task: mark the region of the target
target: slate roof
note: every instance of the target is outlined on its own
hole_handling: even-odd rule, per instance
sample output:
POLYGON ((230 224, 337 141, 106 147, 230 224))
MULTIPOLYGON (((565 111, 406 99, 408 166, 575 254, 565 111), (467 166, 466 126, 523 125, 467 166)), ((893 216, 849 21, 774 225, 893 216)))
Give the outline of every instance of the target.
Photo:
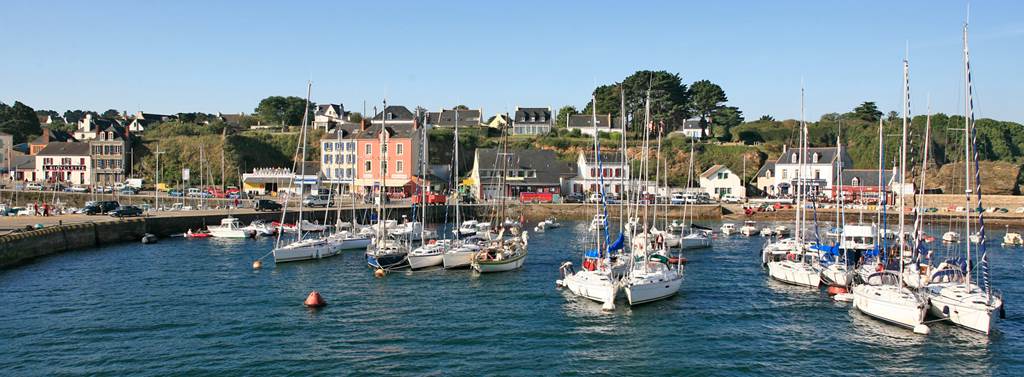
MULTIPOLYGON (((576 115, 570 115, 568 122, 568 128, 589 128, 593 127, 592 121, 594 117, 589 114, 578 114, 576 115)), ((607 128, 615 129, 619 128, 618 121, 613 119, 610 114, 599 114, 596 116, 598 128, 602 128, 609 129, 607 128)))
POLYGON ((482 110, 452 110, 451 109, 438 112, 427 112, 427 122, 433 125, 454 127, 456 118, 458 114, 458 120, 460 125, 478 125, 482 123, 482 110))
POLYGON ((552 124, 553 120, 551 116, 551 112, 549 108, 521 108, 517 107, 515 113, 514 118, 515 124, 520 124, 529 125, 533 124, 548 125, 552 124))
MULTIPOLYGON (((805 163, 813 164, 812 155, 817 152, 820 155, 818 164, 830 164, 836 161, 838 148, 834 147, 817 147, 813 148, 808 148, 808 156, 805 163)), ((800 158, 800 152, 799 148, 791 148, 787 147, 785 152, 776 160, 776 164, 793 164, 791 161, 791 157, 793 153, 797 153, 797 162, 800 158)), ((852 160, 846 150, 843 150, 842 157, 843 166, 852 166, 852 160)))
MULTIPOLYGON (((536 170, 536 177, 525 178, 505 182, 509 185, 513 186, 520 185, 557 185, 561 183, 559 178, 575 176, 575 169, 572 164, 559 160, 554 151, 534 149, 519 149, 513 150, 509 149, 508 170, 523 169, 536 170)), ((496 164, 498 149, 489 149, 479 148, 476 150, 477 166, 481 169, 498 169, 502 167, 500 163, 496 164)), ((480 179, 489 183, 497 183, 500 177, 488 177, 480 179)))
POLYGON ((90 145, 86 143, 72 142, 49 142, 46 146, 35 155, 40 156, 66 156, 68 155, 81 156, 90 154, 90 145))
POLYGON ((42 135, 33 140, 30 144, 40 144, 57 141, 62 142, 75 141, 74 137, 70 134, 66 132, 52 129, 44 127, 42 132, 45 134, 49 133, 49 139, 45 139, 45 135, 42 135))
POLYGON ((390 138, 410 138, 414 137, 416 130, 413 124, 407 123, 387 123, 386 128, 384 123, 373 123, 363 130, 359 130, 355 132, 353 137, 357 139, 374 139, 378 138, 382 128, 386 129, 390 138))
POLYGON ((328 109, 333 108, 334 111, 339 117, 344 116, 344 112, 339 104, 318 104, 317 107, 317 114, 325 114, 328 109))
POLYGON ((335 140, 350 139, 352 132, 344 128, 340 128, 339 131, 330 132, 325 135, 321 140, 335 140))
MULTIPOLYGON (((844 169, 842 172, 842 185, 847 186, 853 186, 854 177, 858 179, 858 184, 855 186, 865 186, 870 187, 875 186, 879 186, 879 171, 876 169, 844 169)), ((891 170, 886 170, 883 177, 885 182, 890 182, 894 176, 894 172, 891 170)))
POLYGON ((774 172, 776 163, 773 161, 766 161, 765 163, 758 171, 755 175, 754 178, 760 177, 764 177, 767 171, 770 170, 774 172))
POLYGON ((720 170, 724 168, 728 170, 728 168, 724 165, 718 164, 714 164, 716 165, 713 165, 702 173, 700 175, 701 178, 707 178, 716 173, 720 170))
POLYGON ((404 106, 396 105, 389 105, 382 111, 377 113, 371 120, 378 121, 383 120, 383 114, 391 114, 387 121, 410 121, 414 120, 415 116, 409 109, 404 106))
POLYGON ((141 118, 149 122, 160 122, 167 121, 178 117, 174 115, 158 114, 140 112, 137 114, 136 119, 140 118, 138 115, 141 115, 141 118))
POLYGON ((35 168, 35 156, 29 155, 13 155, 12 158, 12 169, 18 170, 33 169, 35 168))

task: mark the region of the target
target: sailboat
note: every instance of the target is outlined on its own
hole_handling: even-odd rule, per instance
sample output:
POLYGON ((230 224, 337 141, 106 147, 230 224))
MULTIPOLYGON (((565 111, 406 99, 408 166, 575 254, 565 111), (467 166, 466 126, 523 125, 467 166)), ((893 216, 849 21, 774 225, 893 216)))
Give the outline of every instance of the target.
MULTIPOLYGON (((386 124, 387 116, 381 116, 382 124, 379 131, 380 148, 378 152, 381 157, 380 169, 381 173, 381 183, 377 190, 376 210, 377 216, 374 239, 365 254, 368 266, 376 270, 389 270, 404 267, 408 265, 409 240, 391 235, 388 230, 385 210, 383 206, 385 199, 385 195, 388 171, 388 160, 387 155, 390 136, 386 124)), ((383 103, 383 109, 387 109, 386 99, 383 103)))
MULTIPOLYGON (((624 243, 624 235, 620 232, 618 240, 614 243, 610 243, 608 237, 608 227, 603 226, 596 228, 592 227, 584 239, 585 250, 582 255, 581 268, 578 272, 574 270, 571 262, 564 262, 560 268, 560 280, 555 284, 565 287, 578 296, 587 298, 603 304, 602 308, 606 310, 614 310, 614 303, 619 287, 618 281, 619 277, 612 263, 612 252, 621 249, 624 243)), ((594 162, 599 165, 596 170, 599 182, 598 191, 601 200, 595 202, 593 207, 595 215, 607 216, 607 203, 605 199, 605 185, 600 146, 597 132, 594 132, 593 143, 594 162)), ((592 106, 592 113, 593 123, 596 128, 596 110, 592 106)))
POLYGON ((455 223, 458 227, 454 232, 454 239, 442 255, 442 264, 445 269, 466 268, 470 267, 473 256, 480 250, 480 245, 474 241, 480 238, 473 238, 479 233, 489 233, 489 224, 485 224, 481 230, 481 223, 476 220, 470 220, 462 221, 461 212, 461 198, 459 166, 459 121, 458 114, 456 110, 453 143, 453 165, 452 182, 454 189, 454 201, 455 223))
MULTIPOLYGON (((447 246, 451 245, 451 241, 441 242, 426 242, 427 236, 423 224, 426 224, 427 218, 427 193, 429 186, 425 184, 428 182, 427 176, 428 148, 428 140, 426 127, 421 127, 421 146, 420 183, 419 187, 421 198, 419 206, 422 218, 419 226, 421 245, 410 252, 408 257, 411 270, 437 266, 443 264, 443 255, 445 254, 447 246)), ((457 123, 458 111, 455 111, 457 123)), ((417 119, 420 117, 417 112, 417 119)))
MULTIPOLYGON (((941 276, 932 277, 927 289, 932 314, 939 318, 947 319, 956 325, 986 334, 990 333, 993 320, 997 311, 1003 316, 1003 302, 1000 294, 993 291, 989 277, 988 257, 985 242, 986 232, 982 200, 980 171, 978 163, 977 136, 973 107, 973 91, 970 68, 968 44, 968 28, 966 22, 963 29, 963 52, 965 87, 965 124, 964 133, 965 155, 965 191, 968 209, 970 207, 971 191, 970 181, 971 177, 971 161, 974 169, 974 191, 977 203, 977 218, 979 242, 977 246, 980 257, 980 275, 972 277, 971 272, 975 272, 972 257, 972 242, 965 243, 967 263, 955 265, 963 269, 958 273, 956 268, 948 272, 953 276, 940 281, 941 276)), ((970 226, 973 220, 971 212, 967 211, 965 217, 966 234, 970 234, 970 226)))
MULTIPOLYGON (((628 274, 622 284, 630 305, 637 305, 667 298, 677 294, 683 278, 681 262, 682 258, 676 258, 674 265, 669 255, 668 246, 650 231, 657 220, 657 212, 652 220, 648 215, 649 201, 643 203, 643 215, 638 222, 641 233, 637 233, 637 226, 631 227, 629 244, 631 254, 628 274)), ((641 162, 641 174, 646 175, 649 170, 649 139, 655 125, 651 119, 650 100, 650 90, 648 90, 645 102, 645 124, 643 129, 643 158, 641 162)), ((663 132, 663 124, 659 124, 658 131, 659 148, 660 153, 660 137, 663 132)), ((656 175, 655 182, 661 178, 656 175)), ((646 183, 647 177, 641 177, 646 183)), ((659 152, 657 159, 662 158, 659 152)))
POLYGON ((504 272, 514 270, 522 267, 528 254, 528 232, 522 229, 522 221, 511 221, 506 215, 507 207, 505 201, 508 195, 508 188, 506 182, 511 161, 511 155, 508 151, 508 126, 504 126, 502 130, 501 152, 497 152, 496 164, 501 163, 499 183, 501 191, 499 207, 495 214, 494 224, 508 224, 509 226, 502 225, 496 237, 488 241, 471 259, 471 267, 479 273, 504 272))
MULTIPOLYGON (((822 281, 830 286, 843 287, 848 287, 853 280, 853 272, 849 262, 849 249, 845 248, 844 240, 846 239, 845 202, 845 192, 840 190, 836 192, 837 198, 836 215, 836 239, 831 247, 824 245, 816 245, 818 249, 822 251, 820 258, 823 268, 820 276, 822 281)), ((836 140, 837 149, 836 180, 840 186, 844 186, 842 161, 841 122, 836 140)))
MULTIPOLYGON (((299 207, 296 225, 296 238, 293 242, 282 245, 282 237, 284 232, 279 232, 272 253, 276 263, 323 258, 337 255, 339 250, 335 245, 322 238, 314 238, 304 239, 303 226, 306 221, 303 217, 303 204, 301 199, 304 195, 305 183, 299 183, 299 207)), ((307 95, 304 110, 302 126, 300 131, 296 154, 298 158, 299 172, 301 176, 305 176, 305 166, 307 137, 310 95, 311 91, 311 81, 307 85, 307 95)), ((285 222, 288 206, 286 201, 282 214, 281 224, 285 222)))
POLYGON ((813 287, 819 287, 821 280, 821 269, 817 253, 808 253, 804 237, 804 232, 806 212, 805 199, 807 192, 807 177, 810 175, 805 173, 808 150, 808 129, 803 117, 804 111, 804 91, 801 87, 801 114, 799 144, 799 166, 795 175, 796 204, 797 202, 794 237, 790 239, 782 238, 775 242, 767 244, 762 252, 762 259, 767 265, 769 276, 774 279, 789 284, 813 287))
MULTIPOLYGON (((351 222, 347 223, 342 222, 342 206, 338 205, 334 230, 327 238, 328 242, 334 243, 339 250, 364 250, 371 244, 372 240, 370 235, 363 233, 356 222, 356 212, 355 199, 350 197, 351 222)), ((335 131, 339 140, 342 132, 341 127, 337 127, 335 131)), ((351 185, 348 190, 351 194, 351 185)), ((325 216, 325 224, 327 223, 326 214, 325 216)))
MULTIPOLYGON (((683 208, 683 220, 679 238, 679 247, 684 250, 709 248, 712 247, 711 230, 707 228, 701 227, 693 223, 694 211, 693 204, 687 203, 690 201, 684 201, 683 208), (686 226, 687 222, 687 216, 689 216, 689 227, 686 226)), ((690 156, 689 169, 687 177, 687 191, 690 192, 695 166, 694 157, 695 153, 694 144, 691 140, 690 147, 690 156)))
POLYGON ((909 119, 909 63, 904 59, 903 70, 904 75, 903 112, 901 138, 899 186, 898 194, 899 222, 899 234, 896 258, 899 262, 899 269, 895 271, 887 269, 873 273, 862 283, 853 286, 853 306, 866 315, 900 326, 912 329, 916 333, 926 334, 931 330, 923 323, 929 305, 927 299, 904 285, 902 272, 904 262, 903 251, 908 249, 905 233, 905 198, 907 155, 907 131, 909 119))

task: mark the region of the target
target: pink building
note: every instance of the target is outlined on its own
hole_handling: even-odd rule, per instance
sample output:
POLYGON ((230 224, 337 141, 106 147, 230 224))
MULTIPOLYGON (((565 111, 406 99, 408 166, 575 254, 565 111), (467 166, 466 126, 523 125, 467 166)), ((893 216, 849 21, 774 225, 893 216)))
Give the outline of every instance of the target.
POLYGON ((375 117, 371 124, 363 123, 355 133, 357 160, 356 173, 354 185, 363 193, 373 193, 375 187, 385 186, 390 196, 403 197, 414 191, 414 176, 417 172, 420 153, 421 127, 410 112, 403 106, 388 106, 385 111, 375 117))

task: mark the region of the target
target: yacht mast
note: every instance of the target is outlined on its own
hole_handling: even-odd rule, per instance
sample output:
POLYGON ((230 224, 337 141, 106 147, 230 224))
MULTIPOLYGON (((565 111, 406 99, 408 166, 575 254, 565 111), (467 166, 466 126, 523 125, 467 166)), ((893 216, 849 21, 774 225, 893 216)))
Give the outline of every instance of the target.
POLYGON ((973 116, 971 84, 971 79, 969 69, 968 42, 968 26, 965 22, 963 29, 963 55, 965 99, 964 118, 965 122, 964 131, 964 172, 965 176, 964 189, 966 199, 965 224, 965 237, 968 239, 965 245, 967 264, 967 270, 965 274, 969 279, 972 265, 971 259, 972 247, 970 240, 971 232, 971 196, 972 192, 971 187, 971 171, 970 167, 972 142, 971 141, 971 131, 973 124, 973 116))
POLYGON ((900 164, 899 211, 899 253, 897 256, 900 262, 900 285, 902 285, 903 257, 903 253, 906 248, 905 225, 905 196, 907 141, 907 133, 909 113, 909 63, 907 59, 903 60, 903 108, 901 134, 900 164))
POLYGON ((311 91, 311 81, 308 81, 307 86, 307 94, 304 109, 302 125, 299 137, 301 152, 301 158, 299 162, 300 179, 299 192, 299 214, 296 223, 297 234, 300 241, 303 237, 302 232, 303 206, 303 196, 305 185, 305 180, 306 144, 310 97, 311 91))

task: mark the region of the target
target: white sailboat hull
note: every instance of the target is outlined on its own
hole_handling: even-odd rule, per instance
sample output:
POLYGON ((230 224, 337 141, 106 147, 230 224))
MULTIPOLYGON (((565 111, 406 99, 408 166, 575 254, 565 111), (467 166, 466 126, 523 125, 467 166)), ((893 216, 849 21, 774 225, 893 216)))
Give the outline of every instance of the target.
MULTIPOLYGON (((712 245, 710 238, 702 235, 689 235, 682 237, 679 241, 679 248, 686 250, 691 249, 695 249, 710 248, 712 245)), ((666 239, 666 245, 668 242, 666 239)), ((672 247, 671 245, 668 246, 672 247)))
POLYGON ((439 254, 427 255, 416 255, 410 254, 408 258, 410 267, 412 269, 419 269, 441 265, 443 264, 444 257, 444 253, 439 254))
POLYGON ((513 258, 497 261, 488 261, 484 262, 473 259, 471 265, 473 269, 481 273, 505 272, 521 268, 525 261, 527 254, 526 250, 523 250, 521 254, 513 258))
POLYGON ((852 282, 853 272, 848 269, 845 265, 834 264, 826 268, 821 271, 821 280, 826 283, 833 286, 849 287, 852 282))
POLYGON ((643 279, 634 279, 628 282, 624 287, 625 292, 630 305, 637 305, 652 302, 670 297, 678 293, 682 279, 682 275, 672 271, 665 270, 664 273, 660 273, 654 276, 648 276, 643 279))
POLYGON ((371 239, 367 237, 356 237, 354 238, 347 238, 335 241, 338 245, 337 247, 342 250, 364 250, 371 245, 371 239))
POLYGON ((963 283, 955 285, 930 286, 928 290, 930 306, 929 311, 936 317, 946 319, 959 326, 986 334, 991 331, 991 325, 1002 302, 998 297, 992 297, 990 304, 985 294, 973 284, 969 287, 963 283))
POLYGON ((803 263, 787 260, 768 262, 769 275, 776 280, 786 283, 796 285, 812 287, 819 287, 821 280, 821 274, 820 270, 803 263))
POLYGON ((466 268, 470 266, 473 257, 477 252, 473 250, 452 250, 443 254, 443 265, 445 269, 466 268))
POLYGON ((562 280, 562 284, 573 293, 577 295, 603 304, 605 303, 614 302, 618 288, 617 284, 610 279, 607 273, 585 270, 581 270, 572 275, 567 276, 562 280))
POLYGON ((308 240, 306 241, 301 241, 275 249, 272 252, 276 263, 290 262, 295 261, 318 259, 330 257, 337 255, 340 250, 336 244, 319 240, 308 240))
POLYGON ((917 298, 917 296, 907 289, 889 285, 877 286, 862 284, 853 287, 853 306, 866 315, 900 326, 912 329, 923 324, 928 306, 926 302, 917 298))

